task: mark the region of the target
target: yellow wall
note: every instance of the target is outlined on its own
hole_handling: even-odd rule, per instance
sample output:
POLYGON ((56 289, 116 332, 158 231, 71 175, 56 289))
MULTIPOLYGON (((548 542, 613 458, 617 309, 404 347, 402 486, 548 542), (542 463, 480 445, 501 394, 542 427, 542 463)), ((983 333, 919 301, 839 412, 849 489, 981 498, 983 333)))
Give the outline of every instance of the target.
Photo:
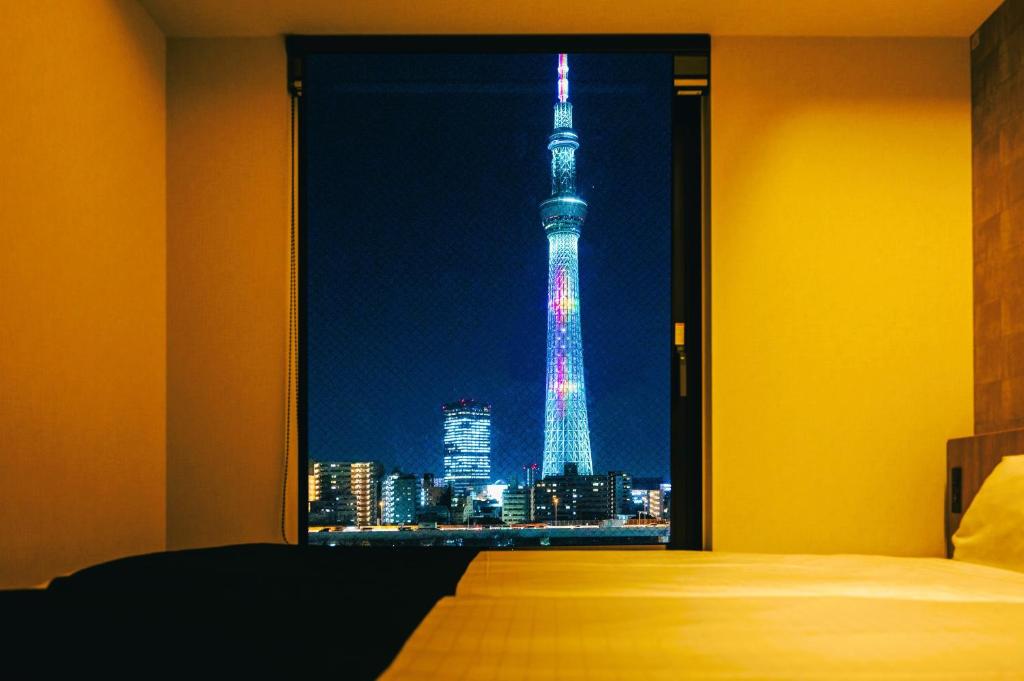
POLYGON ((971 179, 969 53, 966 39, 894 39, 876 40, 716 38, 712 46, 712 302, 714 547, 721 550, 785 552, 870 552, 942 556, 945 439, 972 432, 971 179))
MULTIPOLYGON (((281 39, 172 40, 168 49, 165 110, 165 41, 151 19, 130 0, 79 0, 0 4, 0 82, 10 97, 0 116, 0 219, 6 243, 0 254, 1 327, 0 408, 0 586, 24 585, 119 555, 160 549, 278 538, 283 418, 288 197, 288 110, 281 39)), ((715 547, 728 550, 877 552, 939 555, 942 549, 943 442, 971 427, 969 92, 967 41, 715 38, 713 52, 713 414, 715 547)))
MULTIPOLYGON (((767 551, 860 551, 941 555, 945 438, 971 431, 970 119, 967 40, 717 39, 713 41, 712 151, 714 544, 719 549, 767 551)), ((288 151, 283 45, 276 39, 171 40, 169 47, 168 545, 173 547, 276 538, 278 522, 286 282, 288 151)))
POLYGON ((131 0, 53 0, 0 3, 0 84, 5 96, 0 112, 0 231, 0 444, 0 588, 29 585, 106 559, 164 548, 165 497, 165 40, 147 13, 131 0))
POLYGON ((283 41, 276 38, 255 39, 175 40, 168 41, 168 283, 168 390, 167 545, 171 548, 278 539, 283 449, 289 202, 289 110, 283 41))

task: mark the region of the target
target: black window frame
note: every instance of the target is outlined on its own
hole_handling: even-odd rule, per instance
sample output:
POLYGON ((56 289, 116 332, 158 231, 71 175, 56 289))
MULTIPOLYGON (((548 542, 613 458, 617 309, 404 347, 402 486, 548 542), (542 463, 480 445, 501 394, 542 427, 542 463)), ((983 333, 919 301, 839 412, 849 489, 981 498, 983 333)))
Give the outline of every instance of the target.
POLYGON ((296 400, 298 452, 297 535, 300 544, 308 544, 308 425, 306 339, 306 245, 304 160, 302 150, 302 78, 304 57, 311 54, 376 53, 546 53, 570 52, 621 53, 637 52, 671 54, 674 58, 672 121, 672 213, 670 309, 674 328, 666 331, 666 368, 670 373, 670 471, 672 488, 669 549, 700 550, 710 548, 710 270, 709 167, 710 85, 710 37, 706 34, 630 34, 570 35, 292 35, 285 38, 288 61, 288 88, 294 100, 293 134, 295 156, 292 161, 297 173, 295 207, 298 223, 297 261, 298 309, 296 400))

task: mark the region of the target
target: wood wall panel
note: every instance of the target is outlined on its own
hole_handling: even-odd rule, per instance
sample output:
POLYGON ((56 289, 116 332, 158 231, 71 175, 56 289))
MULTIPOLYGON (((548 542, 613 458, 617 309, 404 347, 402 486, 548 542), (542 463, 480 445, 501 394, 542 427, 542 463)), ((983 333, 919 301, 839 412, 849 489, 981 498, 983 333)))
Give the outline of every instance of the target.
POLYGON ((975 432, 979 434, 1024 427, 1024 0, 1007 0, 981 27, 972 39, 972 101, 973 175, 975 432))

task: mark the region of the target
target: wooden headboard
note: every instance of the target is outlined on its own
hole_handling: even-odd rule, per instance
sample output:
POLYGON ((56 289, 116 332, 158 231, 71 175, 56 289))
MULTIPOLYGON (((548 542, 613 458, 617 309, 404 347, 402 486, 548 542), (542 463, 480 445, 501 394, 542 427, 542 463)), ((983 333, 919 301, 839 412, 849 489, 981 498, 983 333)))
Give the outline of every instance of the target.
POLYGON ((947 444, 947 473, 945 518, 947 556, 952 557, 953 548, 951 538, 959 526, 962 514, 966 511, 982 483, 1004 456, 1024 453, 1024 429, 1020 429, 949 440, 947 444))

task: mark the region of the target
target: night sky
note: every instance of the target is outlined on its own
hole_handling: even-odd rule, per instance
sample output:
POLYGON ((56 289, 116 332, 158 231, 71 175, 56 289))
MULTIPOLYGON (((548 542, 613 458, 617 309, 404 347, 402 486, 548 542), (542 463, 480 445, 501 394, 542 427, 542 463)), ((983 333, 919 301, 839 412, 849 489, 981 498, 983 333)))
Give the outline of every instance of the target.
MULTIPOLYGON (((310 460, 379 460, 389 470, 442 475, 442 403, 464 397, 493 404, 492 477, 508 480, 526 463, 542 463, 545 388, 547 244, 538 215, 538 203, 550 195, 550 153, 546 147, 556 95, 556 55, 316 55, 307 57, 303 93, 303 136, 306 189, 307 288, 308 438, 310 460)), ((670 121, 672 67, 670 55, 569 55, 570 98, 581 146, 577 154, 578 192, 590 205, 579 248, 582 333, 594 471, 625 470, 640 476, 669 476, 670 121)))

